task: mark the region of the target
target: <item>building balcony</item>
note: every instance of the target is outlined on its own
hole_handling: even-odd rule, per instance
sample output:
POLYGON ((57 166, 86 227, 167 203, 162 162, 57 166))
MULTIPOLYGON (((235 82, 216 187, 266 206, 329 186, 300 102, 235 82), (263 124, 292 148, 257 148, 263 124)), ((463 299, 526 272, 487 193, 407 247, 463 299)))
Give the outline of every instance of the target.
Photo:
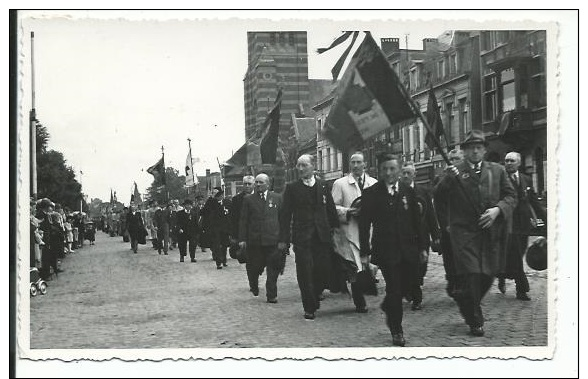
POLYGON ((523 109, 505 112, 497 117, 496 120, 490 123, 486 124, 487 128, 484 132, 492 132, 498 135, 503 135, 507 133, 513 133, 526 131, 530 131, 546 127, 547 107, 538 107, 540 108, 527 109, 523 109))

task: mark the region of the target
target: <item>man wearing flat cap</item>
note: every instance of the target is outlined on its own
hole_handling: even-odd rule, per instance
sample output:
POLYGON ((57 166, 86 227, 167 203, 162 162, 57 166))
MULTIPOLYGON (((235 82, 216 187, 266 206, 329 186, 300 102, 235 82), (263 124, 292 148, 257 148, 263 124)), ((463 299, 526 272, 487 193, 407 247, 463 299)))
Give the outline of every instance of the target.
POLYGON ((198 228, 198 221, 199 217, 198 210, 193 207, 193 201, 187 198, 183 203, 183 209, 179 210, 176 215, 177 219, 177 227, 178 245, 180 252, 180 262, 184 262, 184 257, 186 256, 186 252, 189 242, 189 250, 191 262, 196 262, 195 253, 197 240, 196 236, 198 228))
POLYGON ((516 194, 504 168, 499 164, 483 160, 487 144, 483 132, 479 130, 472 130, 467 135, 461 147, 464 152, 464 160, 456 165, 449 165, 446 169, 447 175, 442 179, 437 187, 436 199, 445 203, 448 209, 448 224, 456 276, 456 288, 454 296, 460 311, 470 329, 470 334, 474 336, 484 336, 484 319, 481 307, 481 300, 492 285, 495 276, 503 270, 505 258, 505 244, 512 213, 517 201, 516 194))

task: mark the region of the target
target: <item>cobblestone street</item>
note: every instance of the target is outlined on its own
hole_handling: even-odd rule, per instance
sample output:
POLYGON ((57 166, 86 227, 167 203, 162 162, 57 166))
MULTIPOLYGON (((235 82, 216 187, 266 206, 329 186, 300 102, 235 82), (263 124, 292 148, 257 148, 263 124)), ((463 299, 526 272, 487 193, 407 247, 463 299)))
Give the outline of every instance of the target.
MULTIPOLYGON (((314 321, 304 321, 293 255, 288 256, 285 273, 278 280, 278 304, 265 303, 265 274, 260 281, 260 297, 255 297, 249 292, 244 265, 230 259, 226 268, 217 270, 209 252, 197 251, 197 263, 179 262, 179 252, 175 248, 168 256, 160 255, 148 245, 140 245, 139 254, 133 254, 128 243, 123 243, 121 237, 110 237, 98 231, 96 245, 84 247, 63 259, 62 266, 64 272, 49 282, 48 295, 32 297, 30 301, 31 349, 177 348, 254 347, 391 347, 391 337, 385 325, 385 317, 379 307, 384 291, 384 281, 379 273, 380 296, 367 298, 369 314, 357 314, 349 295, 327 293, 314 321)), ((507 281, 507 295, 500 294, 495 283, 482 303, 486 317, 485 338, 471 337, 452 299, 445 294, 445 281, 441 258, 434 252, 430 259, 428 275, 425 280, 423 310, 411 312, 409 303, 405 303, 404 330, 408 346, 456 347, 471 346, 547 346, 547 273, 528 270, 532 301, 526 302, 515 300, 514 281, 507 281)))

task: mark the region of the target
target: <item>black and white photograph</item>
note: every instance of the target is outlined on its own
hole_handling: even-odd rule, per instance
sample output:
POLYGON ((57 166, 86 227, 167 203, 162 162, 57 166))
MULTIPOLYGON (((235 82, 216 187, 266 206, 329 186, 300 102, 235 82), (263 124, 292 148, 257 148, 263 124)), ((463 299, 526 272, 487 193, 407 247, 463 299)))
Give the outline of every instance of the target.
POLYGON ((565 194, 557 185, 560 137, 559 24, 546 17, 504 17, 497 11, 480 20, 459 14, 382 11, 363 15, 302 11, 18 11, 18 79, 17 182, 18 218, 16 343, 19 356, 31 361, 206 359, 356 359, 443 358, 552 360, 557 348, 558 289, 556 277, 561 254, 576 255, 556 248, 557 206, 565 194))

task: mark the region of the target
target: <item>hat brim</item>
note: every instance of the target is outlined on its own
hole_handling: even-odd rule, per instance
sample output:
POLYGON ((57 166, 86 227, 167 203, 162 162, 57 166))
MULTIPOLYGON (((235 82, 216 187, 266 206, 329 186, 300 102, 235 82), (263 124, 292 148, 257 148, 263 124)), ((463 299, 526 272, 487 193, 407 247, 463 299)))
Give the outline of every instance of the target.
POLYGON ((474 140, 470 141, 465 141, 459 145, 462 147, 463 147, 474 144, 481 144, 485 146, 486 147, 488 146, 488 142, 484 140, 474 140))

